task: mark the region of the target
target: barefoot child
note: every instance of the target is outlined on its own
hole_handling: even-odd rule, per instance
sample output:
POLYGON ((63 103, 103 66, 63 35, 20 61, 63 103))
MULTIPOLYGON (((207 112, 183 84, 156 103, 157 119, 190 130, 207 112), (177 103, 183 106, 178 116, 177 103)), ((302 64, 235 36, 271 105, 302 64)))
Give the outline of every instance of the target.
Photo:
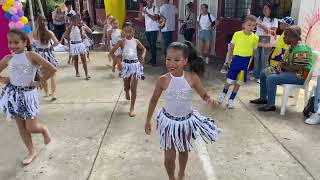
MULTIPOLYGON (((111 23, 112 27, 112 29, 108 32, 107 39, 107 49, 109 50, 113 48, 121 39, 123 37, 122 32, 118 27, 118 21, 115 19, 113 19, 111 23)), ((121 56, 122 52, 120 47, 113 53, 112 60, 112 72, 115 72, 115 68, 117 64, 117 62, 121 60, 121 56)))
POLYGON ((81 21, 83 37, 83 42, 87 49, 87 61, 90 62, 90 49, 93 43, 91 39, 88 37, 89 36, 87 35, 92 33, 92 30, 85 24, 87 23, 84 23, 81 21))
MULTIPOLYGON (((40 16, 37 19, 37 26, 36 30, 30 33, 31 39, 32 37, 32 42, 35 47, 35 51, 51 64, 55 67, 57 67, 57 62, 56 58, 53 53, 53 47, 57 46, 59 43, 53 32, 47 29, 47 22, 45 18, 46 17, 40 16), (53 44, 50 44, 52 40, 53 44)), ((51 78, 51 92, 50 96, 52 97, 51 101, 55 101, 56 99, 56 75, 54 74, 51 78)), ((48 97, 48 84, 46 81, 44 85, 45 97, 48 97)))
POLYGON ((85 74, 86 78, 84 79, 88 80, 90 79, 90 75, 89 77, 88 72, 86 60, 86 56, 87 50, 83 42, 83 38, 82 27, 80 20, 80 17, 77 15, 70 17, 70 21, 71 25, 67 28, 66 32, 66 36, 70 42, 70 53, 72 57, 72 60, 74 63, 76 73, 76 77, 80 77, 79 71, 78 68, 78 56, 80 55, 81 60, 85 74))
POLYGON ((232 93, 229 99, 228 106, 229 109, 233 109, 235 104, 235 98, 239 90, 242 81, 246 82, 247 77, 249 64, 253 53, 254 49, 256 49, 258 45, 259 37, 253 33, 256 25, 256 17, 252 15, 248 15, 244 20, 243 29, 245 30, 239 31, 234 33, 231 43, 232 43, 232 56, 230 56, 231 60, 228 61, 231 62, 229 71, 227 75, 227 81, 224 87, 223 91, 219 97, 219 103, 222 104, 226 95, 227 95, 229 87, 234 83, 234 88, 232 93))
POLYGON ((9 48, 12 52, 12 54, 5 57, 0 61, 0 72, 8 67, 9 77, 0 77, 1 83, 6 84, 0 97, 0 106, 2 110, 6 115, 9 120, 15 119, 22 139, 28 150, 28 155, 22 162, 24 166, 30 164, 37 154, 33 143, 31 134, 36 133, 42 133, 46 146, 51 140, 50 135, 47 127, 39 123, 37 119, 39 112, 39 104, 37 88, 43 86, 48 79, 53 76, 56 70, 51 64, 36 53, 24 50, 26 48, 31 51, 30 41, 27 34, 20 30, 15 29, 8 31, 8 40, 9 48), (34 81, 38 66, 41 66, 42 75, 39 81, 34 81))
POLYGON ((113 19, 113 16, 110 14, 109 13, 106 17, 106 19, 104 23, 103 31, 103 35, 102 40, 104 44, 106 49, 107 49, 108 52, 110 50, 107 47, 108 40, 107 37, 108 32, 112 29, 112 27, 111 23, 113 19))
POLYGON ((134 108, 137 94, 137 90, 138 80, 141 79, 143 80, 144 78, 143 66, 142 65, 144 62, 146 51, 145 47, 140 43, 140 41, 134 38, 134 30, 131 25, 127 25, 123 30, 123 35, 124 33, 125 38, 121 39, 110 51, 111 56, 115 57, 114 52, 120 47, 122 50, 122 62, 118 61, 118 65, 120 68, 120 75, 124 82, 124 89, 127 100, 131 100, 130 110, 129 114, 130 118, 135 116, 135 110, 134 108), (138 48, 142 50, 142 55, 139 61, 137 50, 138 48), (129 91, 131 91, 131 97, 129 92, 129 91))
POLYGON ((151 119, 162 92, 165 92, 165 105, 156 116, 157 122, 157 128, 160 134, 160 143, 161 147, 164 151, 165 167, 170 180, 176 180, 175 175, 175 169, 176 149, 179 153, 179 171, 178 180, 185 180, 185 171, 188 159, 188 153, 192 148, 192 140, 196 140, 200 135, 206 142, 209 141, 211 142, 216 140, 220 131, 221 131, 214 123, 213 119, 204 116, 192 108, 192 100, 193 88, 202 99, 202 100, 212 107, 216 107, 218 103, 211 98, 205 90, 198 75, 203 75, 204 71, 204 61, 197 55, 196 51, 191 42, 187 42, 183 43, 179 42, 173 42, 168 48, 167 53, 166 66, 169 72, 169 73, 162 75, 157 82, 154 92, 149 104, 148 112, 145 127, 146 134, 150 135, 151 131, 151 119), (184 68, 189 63, 191 72, 185 72, 184 68))

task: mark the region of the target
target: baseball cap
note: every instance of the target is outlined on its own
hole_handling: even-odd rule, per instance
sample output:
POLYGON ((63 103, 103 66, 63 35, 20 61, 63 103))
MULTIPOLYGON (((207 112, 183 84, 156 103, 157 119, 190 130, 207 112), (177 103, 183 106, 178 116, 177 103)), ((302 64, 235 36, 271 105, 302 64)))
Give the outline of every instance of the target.
POLYGON ((288 16, 287 16, 283 18, 278 22, 282 23, 287 24, 291 26, 292 25, 294 25, 294 19, 292 17, 288 16))

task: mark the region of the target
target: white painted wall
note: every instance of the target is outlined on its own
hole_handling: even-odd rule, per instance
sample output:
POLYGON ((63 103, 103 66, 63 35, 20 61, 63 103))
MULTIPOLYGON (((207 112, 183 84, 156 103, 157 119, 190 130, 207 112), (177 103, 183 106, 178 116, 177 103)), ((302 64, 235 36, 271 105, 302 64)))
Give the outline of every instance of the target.
POLYGON ((293 0, 292 7, 291 16, 295 18, 296 24, 300 25, 298 26, 304 27, 306 24, 306 17, 310 15, 316 10, 320 8, 320 0, 293 0))

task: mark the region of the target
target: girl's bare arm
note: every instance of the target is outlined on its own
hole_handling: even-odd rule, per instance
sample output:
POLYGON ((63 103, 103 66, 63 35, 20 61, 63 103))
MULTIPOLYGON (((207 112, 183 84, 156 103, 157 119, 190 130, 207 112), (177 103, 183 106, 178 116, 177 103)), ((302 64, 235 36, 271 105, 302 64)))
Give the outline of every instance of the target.
POLYGON ((202 100, 208 104, 209 104, 214 107, 215 106, 218 104, 219 103, 217 103, 209 96, 207 92, 203 86, 201 81, 198 75, 194 73, 190 73, 191 75, 192 85, 195 90, 197 93, 202 99, 202 100))
POLYGON ((141 49, 142 51, 140 62, 141 64, 145 64, 144 63, 146 55, 146 49, 139 40, 136 39, 137 43, 137 48, 141 49))
POLYGON ((52 77, 57 70, 54 66, 44 59, 39 55, 36 53, 32 52, 28 52, 27 56, 29 56, 29 58, 28 59, 34 64, 41 66, 41 70, 43 74, 41 77, 40 82, 42 84, 48 80, 48 79, 52 77))
POLYGON ((58 45, 59 43, 59 42, 55 35, 52 31, 49 31, 50 35, 51 35, 51 39, 53 42, 52 47, 54 47, 58 45))
MULTIPOLYGON (((12 57, 11 55, 8 55, 3 58, 2 59, 0 62, 0 73, 7 67, 8 63, 12 57)), ((2 84, 6 84, 10 82, 8 81, 10 81, 8 77, 6 77, 0 76, 0 81, 2 84)))

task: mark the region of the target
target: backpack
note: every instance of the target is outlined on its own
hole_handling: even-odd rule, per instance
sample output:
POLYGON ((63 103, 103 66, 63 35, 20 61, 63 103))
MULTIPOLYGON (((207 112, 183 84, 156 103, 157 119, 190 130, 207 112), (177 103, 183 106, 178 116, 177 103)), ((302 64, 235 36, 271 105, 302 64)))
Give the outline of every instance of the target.
POLYGON ((315 112, 314 110, 315 96, 312 96, 308 101, 307 105, 306 106, 303 111, 303 115, 307 118, 309 118, 313 112, 314 114, 315 112))
MULTIPOLYGON (((208 13, 208 17, 210 22, 211 22, 211 26, 214 31, 215 28, 215 24, 216 26, 215 21, 212 21, 210 13, 208 13)), ((202 14, 200 14, 199 19, 199 23, 202 16, 202 14)))

